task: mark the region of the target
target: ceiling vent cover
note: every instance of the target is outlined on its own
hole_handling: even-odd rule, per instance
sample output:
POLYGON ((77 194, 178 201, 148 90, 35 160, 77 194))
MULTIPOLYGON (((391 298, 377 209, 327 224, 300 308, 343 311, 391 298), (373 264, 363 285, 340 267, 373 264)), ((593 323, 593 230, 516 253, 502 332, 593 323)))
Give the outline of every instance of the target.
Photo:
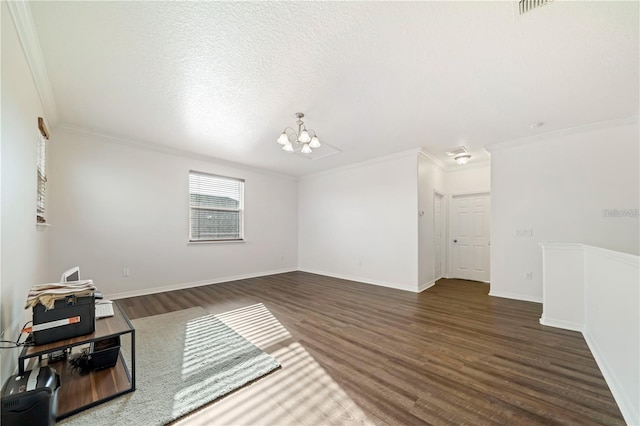
POLYGON ((552 1, 553 0, 519 0, 519 11, 520 15, 521 15, 541 6, 542 6, 552 1))
POLYGON ((447 155, 450 156, 455 156, 459 154, 469 153, 469 150, 464 146, 460 146, 446 152, 447 155))

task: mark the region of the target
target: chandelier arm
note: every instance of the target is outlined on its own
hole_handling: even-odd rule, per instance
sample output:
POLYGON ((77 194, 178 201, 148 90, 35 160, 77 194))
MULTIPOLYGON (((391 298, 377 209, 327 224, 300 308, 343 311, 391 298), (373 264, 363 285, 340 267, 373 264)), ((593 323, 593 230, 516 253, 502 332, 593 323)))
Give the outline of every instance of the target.
POLYGON ((294 129, 290 127, 286 127, 283 131, 283 133, 287 134, 288 138, 289 138, 290 142, 294 142, 297 144, 299 144, 298 139, 299 136, 294 129))

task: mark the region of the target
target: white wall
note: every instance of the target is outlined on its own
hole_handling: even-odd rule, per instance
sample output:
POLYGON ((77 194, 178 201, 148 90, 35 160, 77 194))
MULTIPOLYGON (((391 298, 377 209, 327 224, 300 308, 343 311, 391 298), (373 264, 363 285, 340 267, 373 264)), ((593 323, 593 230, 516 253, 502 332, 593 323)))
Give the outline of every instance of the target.
POLYGON ((480 193, 490 192, 490 163, 479 165, 472 163, 464 166, 458 166, 454 168, 447 169, 445 177, 446 190, 448 194, 457 194, 480 193))
POLYGON ((303 178, 299 182, 299 269, 317 273, 412 291, 417 291, 418 268, 417 259, 418 230, 417 173, 417 156, 415 152, 407 155, 402 155, 339 169, 303 178))
MULTIPOLYGON (((434 222, 434 192, 436 191, 441 194, 445 195, 445 174, 442 168, 429 158, 422 155, 418 157, 418 202, 420 215, 418 217, 419 228, 418 233, 418 284, 421 291, 431 286, 435 283, 435 275, 434 222)), ((443 230, 446 230, 446 221, 443 221, 443 230)), ((443 215, 446 210, 442 209, 443 215)), ((446 198, 443 196, 443 203, 446 198)))
POLYGON ((60 129, 55 131, 56 143, 52 150, 51 161, 53 197, 50 204, 52 228, 52 269, 55 278, 65 269, 78 265, 84 278, 92 278, 105 294, 118 297, 201 284, 210 283, 297 269, 297 183, 294 179, 261 173, 247 169, 155 152, 120 143, 99 136, 83 134, 60 129), (188 244, 188 170, 193 170, 245 179, 245 243, 188 244), (129 268, 130 278, 122 277, 123 268, 129 268))
MULTIPOLYGON (((31 314, 23 308, 30 286, 45 282, 48 267, 47 248, 48 230, 36 228, 36 150, 38 138, 37 118, 44 115, 39 96, 18 39, 6 2, 1 3, 1 38, 2 42, 1 69, 1 142, 1 242, 0 305, 1 329, 4 333, 2 339, 15 340, 19 329, 31 314)), ((0 350, 0 383, 4 383, 7 376, 13 373, 17 365, 17 350, 0 350)))
POLYGON ((542 252, 543 312, 540 320, 540 324, 578 331, 583 331, 585 320, 585 264, 584 245, 580 244, 550 243, 541 243, 542 252))
POLYGON ((636 119, 602 124, 520 143, 497 145, 491 148, 492 237, 491 294, 525 300, 542 301, 542 266, 540 242, 563 242, 582 243, 632 254, 639 253, 639 217, 603 217, 604 209, 639 209, 639 148, 638 123, 636 119), (518 237, 514 235, 515 229, 532 229, 532 237, 518 237), (525 272, 533 272, 533 280, 525 280, 525 272))

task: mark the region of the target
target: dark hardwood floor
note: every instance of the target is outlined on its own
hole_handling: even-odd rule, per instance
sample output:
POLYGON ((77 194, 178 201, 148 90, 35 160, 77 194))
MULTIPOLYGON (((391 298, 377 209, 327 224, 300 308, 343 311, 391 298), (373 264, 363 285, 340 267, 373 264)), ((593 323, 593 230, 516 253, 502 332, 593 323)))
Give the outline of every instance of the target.
MULTIPOLYGON (((367 422, 395 425, 441 424, 575 424, 624 424, 621 414, 581 334, 540 325, 541 304, 488 297, 489 285, 461 280, 440 280, 434 287, 418 294, 300 272, 269 276, 121 300, 121 305, 132 319, 200 306, 215 315, 261 302, 290 333, 289 341, 300 345, 330 378, 367 417, 367 422)), ((264 350, 274 354, 282 342, 264 350)), ((292 422, 306 422, 294 416, 292 422)), ((317 419, 305 423, 325 423, 317 419)), ((286 374, 287 366, 283 364, 282 374, 286 374)), ((283 410, 294 412, 281 403, 283 410)))

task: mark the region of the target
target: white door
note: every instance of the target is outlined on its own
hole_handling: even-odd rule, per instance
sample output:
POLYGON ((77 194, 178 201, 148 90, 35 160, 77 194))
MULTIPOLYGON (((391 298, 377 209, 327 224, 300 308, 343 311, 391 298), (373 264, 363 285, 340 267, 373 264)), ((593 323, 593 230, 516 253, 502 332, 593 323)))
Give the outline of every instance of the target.
POLYGON ((437 280, 443 277, 443 269, 444 261, 443 263, 444 253, 443 247, 444 233, 442 203, 443 195, 438 193, 434 193, 434 265, 435 279, 437 280))
POLYGON ((450 244, 451 250, 451 277, 479 281, 489 282, 490 276, 489 266, 490 258, 490 243, 489 239, 490 233, 490 198, 488 193, 481 194, 453 196, 450 208, 451 216, 451 238, 450 244))

